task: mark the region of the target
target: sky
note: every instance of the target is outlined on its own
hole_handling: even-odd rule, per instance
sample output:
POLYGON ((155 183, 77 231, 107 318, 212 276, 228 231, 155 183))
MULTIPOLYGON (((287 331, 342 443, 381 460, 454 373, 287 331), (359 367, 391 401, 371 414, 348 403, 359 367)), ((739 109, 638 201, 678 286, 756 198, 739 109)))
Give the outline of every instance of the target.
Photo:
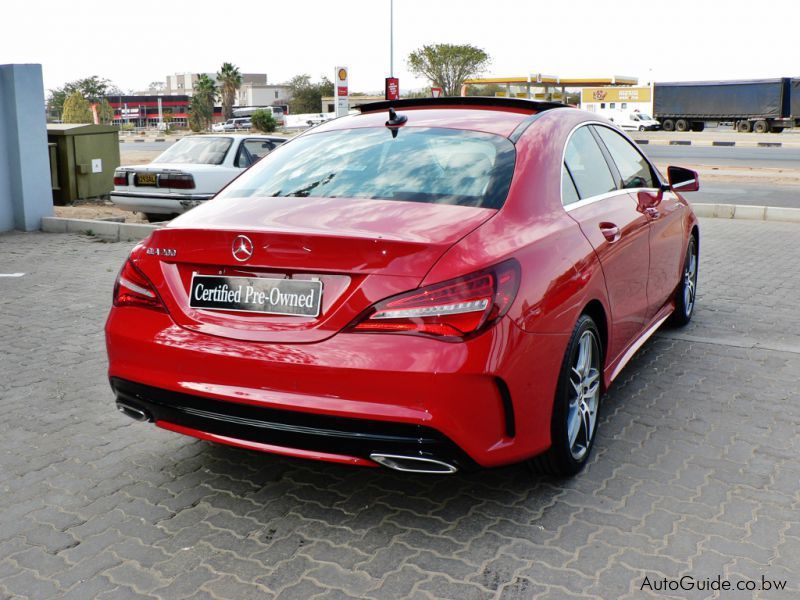
MULTIPOLYGON (((0 63, 42 63, 45 89, 55 88, 70 80, 98 74, 125 90, 141 90, 172 73, 217 71, 224 60, 233 63, 246 73, 268 73, 269 83, 281 83, 298 74, 332 78, 336 65, 349 67, 351 92, 380 91, 390 68, 389 0, 361 0, 357 2, 310 0, 280 1, 260 0, 158 2, 144 0, 122 3, 100 3, 27 0, 6 3, 3 8, 3 31, 0 37, 0 63)), ((406 56, 421 45, 439 43, 472 44, 485 50, 493 61, 484 76, 523 76, 533 73, 570 77, 636 76, 645 82, 800 76, 800 52, 796 41, 800 4, 797 0, 726 1, 696 0, 639 1, 579 0, 540 2, 517 0, 394 0, 394 69, 402 92, 430 85, 407 72, 406 56)))

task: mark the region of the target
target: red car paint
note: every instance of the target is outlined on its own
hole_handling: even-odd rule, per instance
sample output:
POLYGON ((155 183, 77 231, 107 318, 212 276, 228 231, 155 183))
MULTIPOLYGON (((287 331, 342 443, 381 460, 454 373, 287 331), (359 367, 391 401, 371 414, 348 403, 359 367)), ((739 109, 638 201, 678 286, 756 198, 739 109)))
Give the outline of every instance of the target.
MULTIPOLYGON (((591 306, 606 334, 603 388, 607 387, 643 340, 673 309, 672 295, 681 278, 684 252, 697 219, 681 196, 666 188, 650 195, 620 190, 604 200, 566 211, 561 200, 561 172, 565 145, 572 131, 583 123, 605 121, 582 111, 566 108, 543 111, 516 140, 516 165, 507 197, 501 209, 348 198, 217 198, 189 212, 153 234, 132 252, 132 261, 167 310, 125 305, 112 307, 106 327, 110 378, 234 404, 310 415, 423 426, 442 434, 480 467, 520 462, 550 447, 550 424, 558 374, 572 328, 581 314, 591 306), (518 290, 506 312, 487 328, 456 342, 415 335, 358 332, 350 326, 380 300, 467 275, 511 259, 519 265, 518 290), (277 274, 320 279, 325 289, 320 317, 269 316, 193 309, 188 305, 191 273, 267 277, 277 274), (245 233, 257 251, 245 265, 231 258, 232 240, 245 233)), ((397 109, 409 119, 401 128, 440 127, 511 136, 536 109, 437 105, 397 109)), ((333 440, 327 453, 222 435, 160 420, 158 426, 204 439, 295 456, 375 466, 369 458, 339 452, 333 440)), ((329 121, 304 135, 349 129, 383 127, 388 115, 383 111, 329 121)))

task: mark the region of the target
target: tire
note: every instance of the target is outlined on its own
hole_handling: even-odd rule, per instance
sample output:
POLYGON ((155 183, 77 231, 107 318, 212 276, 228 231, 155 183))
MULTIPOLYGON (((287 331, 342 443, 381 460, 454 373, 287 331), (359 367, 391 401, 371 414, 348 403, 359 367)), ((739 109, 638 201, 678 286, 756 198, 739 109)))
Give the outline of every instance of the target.
POLYGON ((601 396, 601 379, 604 362, 601 339, 595 322, 587 315, 582 315, 578 320, 571 335, 560 370, 551 423, 551 448, 543 454, 531 459, 531 467, 538 472, 561 477, 573 476, 582 470, 587 462, 594 444, 601 396))
POLYGON ((171 214, 153 213, 143 213, 148 222, 152 223, 159 222, 168 221, 172 219, 175 215, 171 214))
POLYGON ((760 120, 756 121, 753 127, 753 131, 756 133, 769 133, 771 129, 770 124, 766 121, 760 120))
POLYGON ((739 121, 737 125, 737 130, 740 132, 747 133, 751 132, 752 128, 751 124, 749 121, 743 120, 744 121, 739 121))
POLYGON ((679 132, 687 132, 690 128, 690 122, 684 119, 678 119, 675 123, 675 130, 679 132))
POLYGON ((671 132, 675 130, 675 122, 671 119, 665 119, 662 123, 662 128, 664 131, 671 132))
POLYGON ((640 125, 638 129, 638 131, 642 132, 645 131, 645 127, 642 125, 640 125))
POLYGON ((681 279, 675 293, 675 310, 669 320, 670 325, 681 327, 689 323, 693 315, 696 302, 697 279, 698 275, 699 257, 697 240, 693 234, 688 242, 681 279))

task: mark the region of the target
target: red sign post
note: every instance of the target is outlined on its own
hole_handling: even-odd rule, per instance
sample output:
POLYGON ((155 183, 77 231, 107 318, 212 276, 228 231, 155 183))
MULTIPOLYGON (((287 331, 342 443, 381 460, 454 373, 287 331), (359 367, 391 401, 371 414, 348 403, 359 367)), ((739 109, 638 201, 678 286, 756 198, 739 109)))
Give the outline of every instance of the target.
POLYGON ((394 77, 389 77, 385 79, 385 100, 398 100, 400 96, 399 91, 399 79, 394 77))

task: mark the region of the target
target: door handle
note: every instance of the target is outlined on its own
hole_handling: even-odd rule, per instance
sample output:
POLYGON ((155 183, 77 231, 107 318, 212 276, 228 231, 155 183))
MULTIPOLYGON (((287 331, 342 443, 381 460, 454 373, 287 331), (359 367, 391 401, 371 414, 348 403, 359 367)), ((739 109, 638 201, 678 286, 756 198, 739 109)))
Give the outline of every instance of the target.
POLYGON ((615 242, 620 239, 621 233, 619 227, 612 223, 608 222, 601 222, 599 225, 601 232, 606 239, 611 243, 615 242))

